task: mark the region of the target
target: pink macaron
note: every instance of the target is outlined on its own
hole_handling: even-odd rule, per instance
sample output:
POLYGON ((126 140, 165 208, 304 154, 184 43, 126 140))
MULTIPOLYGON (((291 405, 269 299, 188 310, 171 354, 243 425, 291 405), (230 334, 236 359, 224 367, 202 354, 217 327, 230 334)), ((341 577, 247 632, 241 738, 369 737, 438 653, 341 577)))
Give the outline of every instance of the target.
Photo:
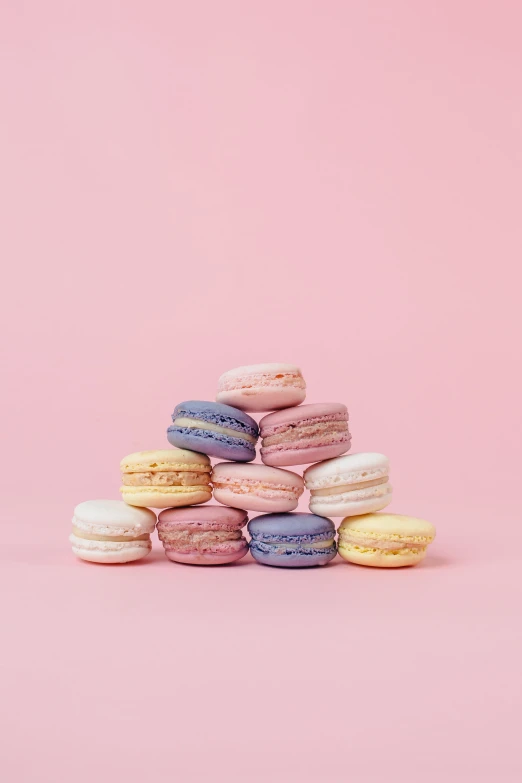
POLYGON ((306 385, 300 369, 295 365, 279 363, 270 363, 254 365, 242 366, 226 372, 219 378, 216 401, 246 411, 269 411, 298 405, 304 401, 306 394, 306 385))
POLYGON ((299 498, 304 490, 304 482, 302 477, 289 471, 264 465, 224 462, 214 466, 212 476, 215 499, 221 503, 243 509, 269 513, 273 513, 293 511, 297 507, 299 498))
POLYGON ((313 463, 342 455, 350 449, 351 439, 348 424, 348 411, 345 405, 338 403, 323 403, 297 406, 272 413, 262 418, 259 425, 262 439, 261 459, 268 466, 287 466, 313 463))
POLYGON ((241 559, 248 551, 248 544, 241 531, 248 520, 247 512, 240 509, 214 505, 166 509, 159 514, 157 528, 159 537, 163 544, 166 555, 170 560, 181 563, 205 565, 212 565, 228 563, 241 559))

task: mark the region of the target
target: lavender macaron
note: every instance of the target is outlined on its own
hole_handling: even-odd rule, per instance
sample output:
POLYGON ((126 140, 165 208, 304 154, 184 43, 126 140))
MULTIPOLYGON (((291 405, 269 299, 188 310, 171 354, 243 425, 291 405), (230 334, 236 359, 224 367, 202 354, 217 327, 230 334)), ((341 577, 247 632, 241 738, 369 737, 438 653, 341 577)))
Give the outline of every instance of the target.
POLYGON ((269 514, 258 516, 249 522, 248 531, 251 537, 250 551, 255 560, 264 565, 284 567, 308 567, 326 564, 336 556, 335 529, 334 523, 329 519, 312 514, 296 512, 292 513, 269 514))
POLYGON ((257 422, 244 412, 233 407, 215 402, 191 400, 177 405, 172 416, 173 424, 168 428, 167 435, 168 440, 174 447, 186 449, 222 459, 239 462, 249 462, 256 457, 256 444, 259 432, 257 422))

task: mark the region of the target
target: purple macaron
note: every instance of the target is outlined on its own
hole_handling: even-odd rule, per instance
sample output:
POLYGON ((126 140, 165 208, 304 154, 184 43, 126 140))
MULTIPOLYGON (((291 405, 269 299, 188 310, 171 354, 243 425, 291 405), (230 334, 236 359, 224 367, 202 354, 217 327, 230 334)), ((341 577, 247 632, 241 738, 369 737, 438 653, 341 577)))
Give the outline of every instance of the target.
POLYGON ((252 461, 256 455, 256 444, 259 432, 257 422, 242 411, 230 406, 214 402, 191 400, 177 405, 172 416, 173 424, 168 428, 167 435, 168 440, 173 446, 190 450, 226 460, 244 462, 252 461))
POLYGON ((337 551, 335 540, 335 525, 330 519, 309 513, 291 513, 269 514, 258 516, 249 522, 248 531, 251 537, 250 552, 256 561, 265 565, 284 567, 308 567, 326 564, 335 557, 337 551))

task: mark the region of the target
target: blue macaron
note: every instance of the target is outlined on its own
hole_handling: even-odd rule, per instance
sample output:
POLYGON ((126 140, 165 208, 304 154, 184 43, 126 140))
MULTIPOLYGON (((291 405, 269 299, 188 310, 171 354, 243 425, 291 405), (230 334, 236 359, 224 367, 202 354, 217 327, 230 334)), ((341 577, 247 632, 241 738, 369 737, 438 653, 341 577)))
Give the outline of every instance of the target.
POLYGON ((252 461, 257 453, 255 448, 259 432, 258 426, 255 420, 242 411, 230 406, 214 402, 191 400, 177 405, 172 416, 173 424, 168 428, 167 435, 168 440, 173 446, 190 450, 226 460, 244 462, 252 461))
POLYGON ((335 540, 335 525, 330 519, 312 514, 295 512, 291 513, 269 514, 258 516, 249 522, 248 531, 251 537, 250 552, 257 562, 266 565, 285 567, 307 567, 326 564, 335 557, 337 551, 335 540))

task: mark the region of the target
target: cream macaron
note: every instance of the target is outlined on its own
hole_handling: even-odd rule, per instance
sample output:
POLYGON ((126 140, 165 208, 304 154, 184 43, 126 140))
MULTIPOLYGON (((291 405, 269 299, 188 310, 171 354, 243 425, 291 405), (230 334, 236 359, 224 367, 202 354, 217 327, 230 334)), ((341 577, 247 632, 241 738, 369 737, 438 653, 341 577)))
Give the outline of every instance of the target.
POLYGON ((129 455, 121 461, 122 483, 121 491, 123 500, 130 505, 143 507, 164 508, 193 505, 207 502, 213 496, 210 481, 211 466, 209 458, 205 455, 184 449, 174 448, 163 450, 137 452, 129 455))
POLYGON ((349 517, 343 520, 339 529, 338 551, 342 558, 351 563, 377 567, 390 567, 413 566, 425 558, 428 545, 435 539, 436 529, 431 523, 421 519, 396 514, 378 513, 349 517))
POLYGON ((392 501, 392 488, 389 482, 389 459, 382 454, 362 452, 326 460, 311 466, 304 473, 305 484, 311 493, 309 508, 312 513, 329 517, 349 516, 373 512, 383 509, 392 501))
POLYGON ((83 560, 100 563, 122 563, 140 559, 148 555, 151 550, 150 534, 155 529, 156 515, 149 509, 132 507, 120 500, 93 500, 83 502, 76 506, 72 521, 73 529, 70 537, 73 553, 83 560))

